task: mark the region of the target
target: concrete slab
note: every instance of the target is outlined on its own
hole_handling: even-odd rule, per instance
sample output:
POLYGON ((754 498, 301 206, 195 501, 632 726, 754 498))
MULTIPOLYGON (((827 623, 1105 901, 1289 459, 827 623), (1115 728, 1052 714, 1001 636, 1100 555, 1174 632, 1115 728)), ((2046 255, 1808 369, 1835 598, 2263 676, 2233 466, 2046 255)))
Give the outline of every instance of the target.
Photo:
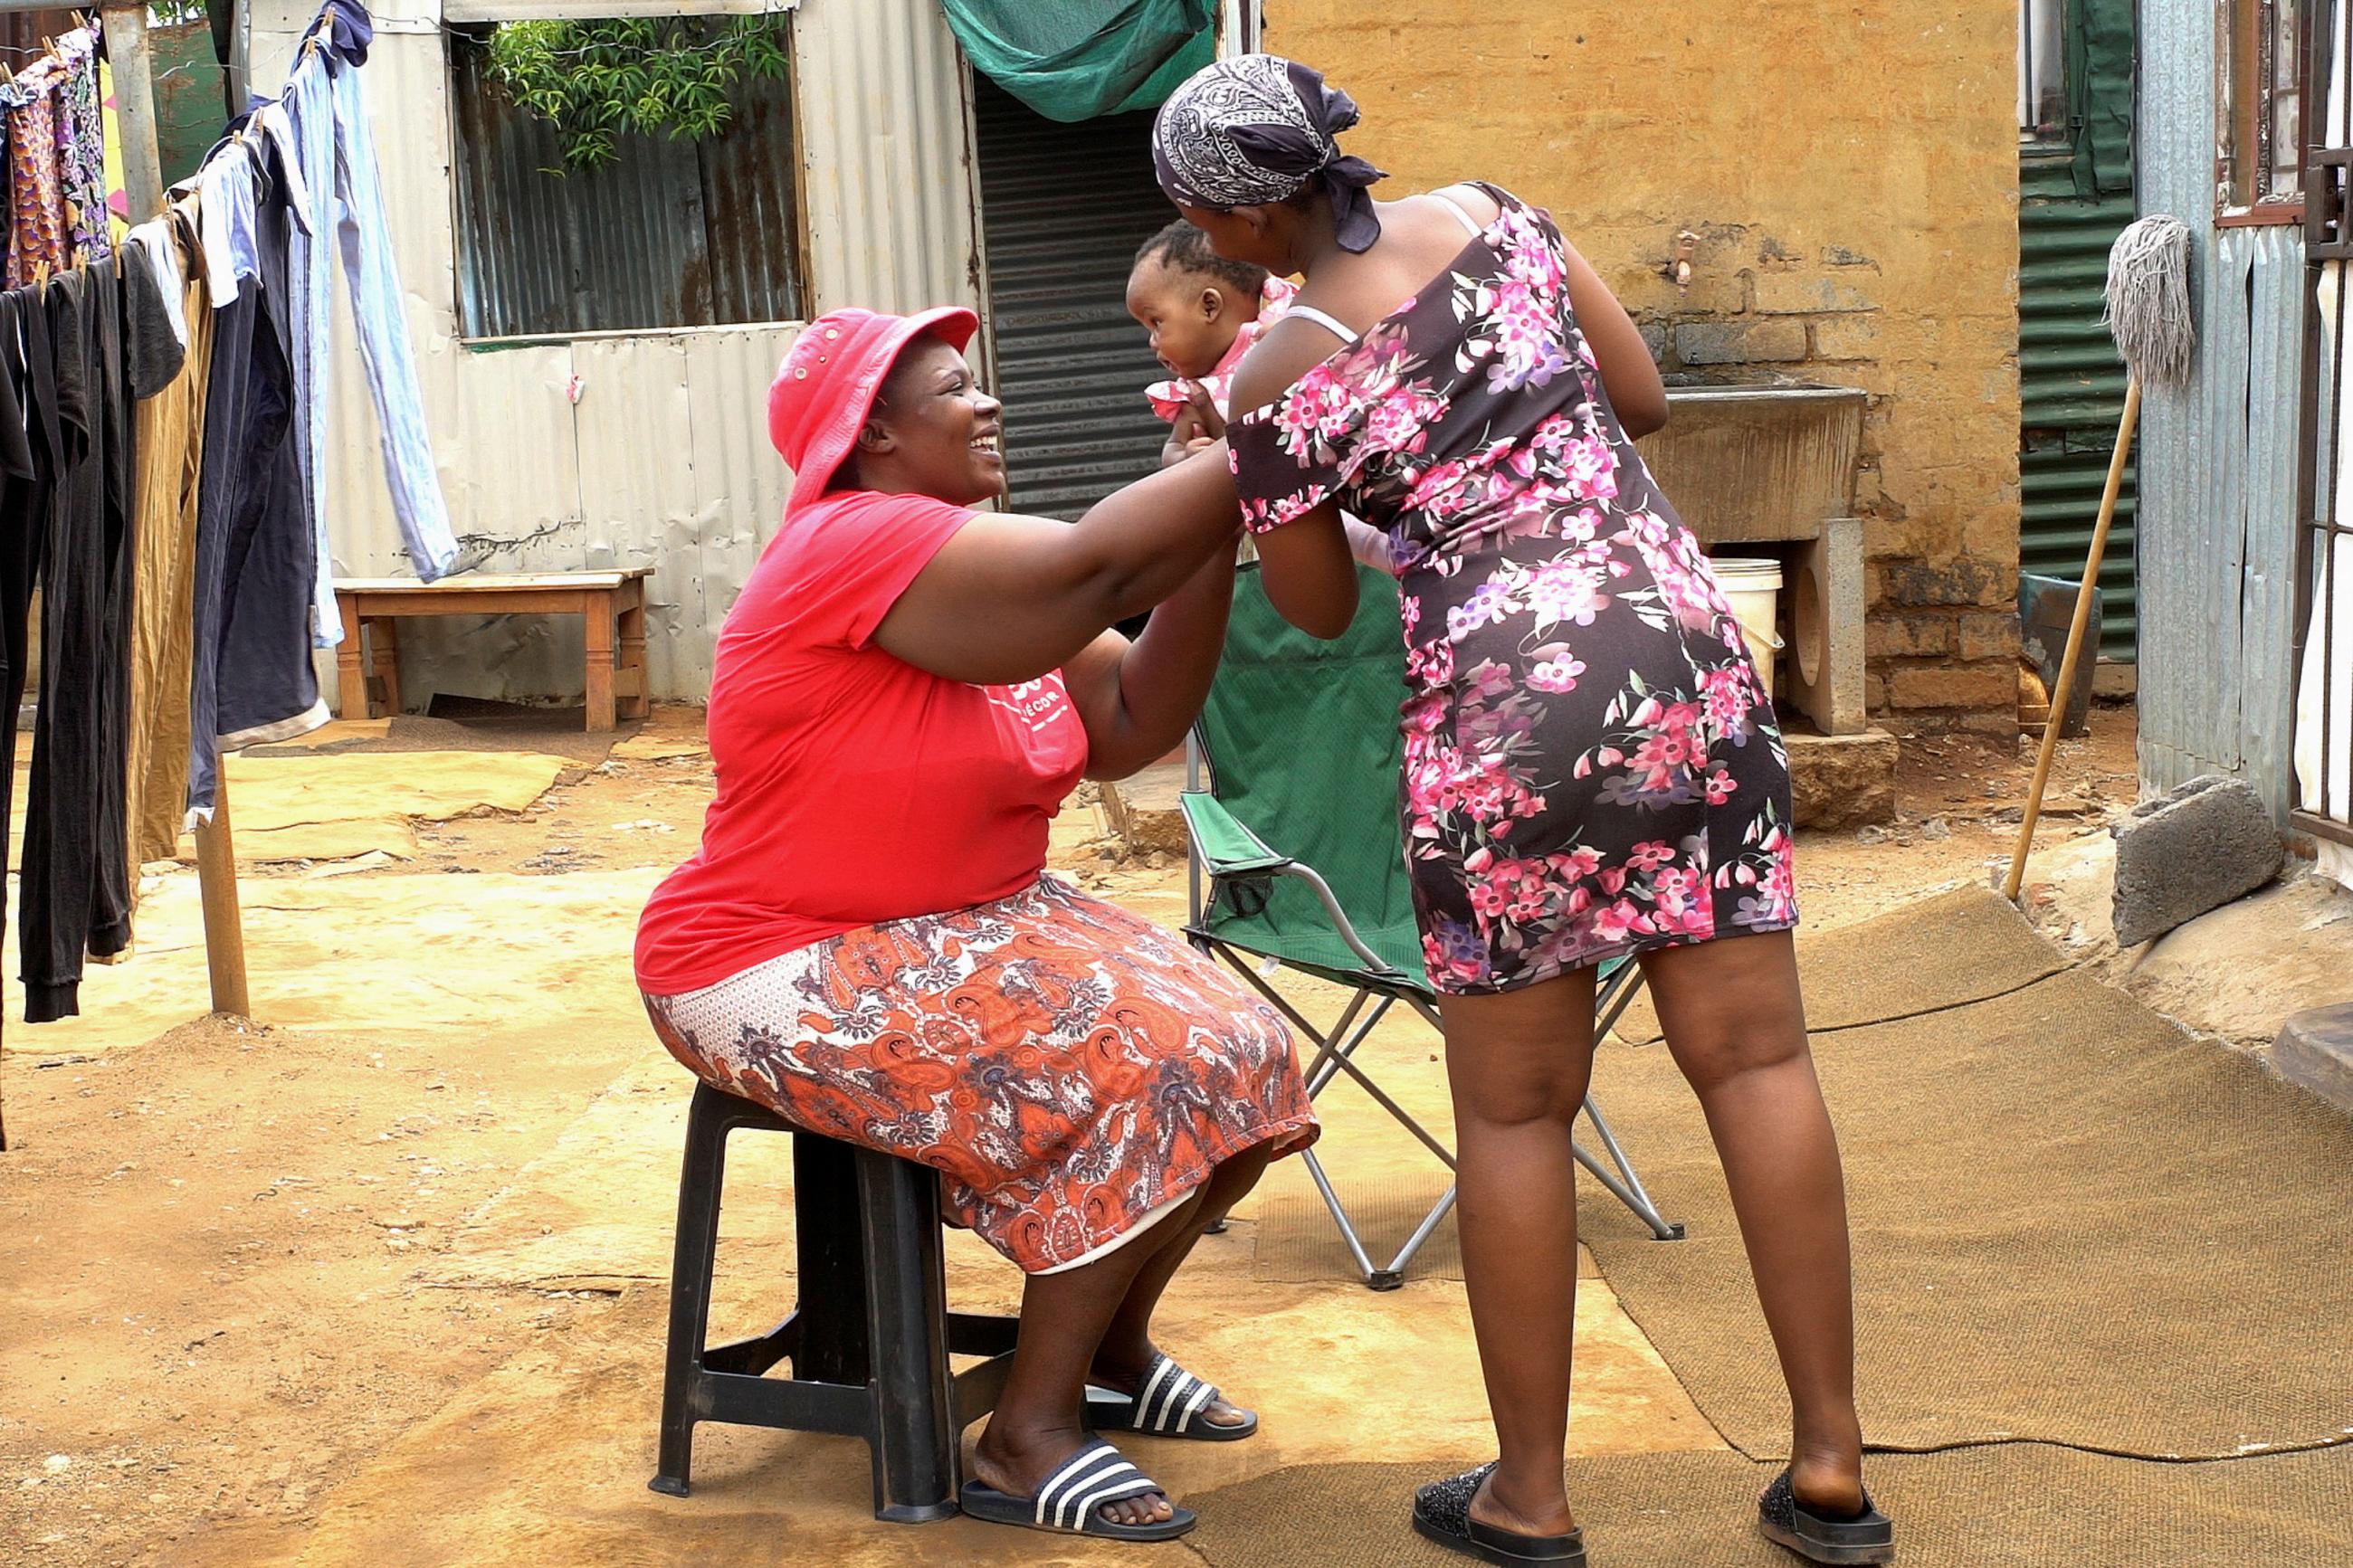
POLYGON ((2274 1069, 2281 1077, 2322 1097, 2349 1114, 2353 1114, 2353 1001, 2295 1014, 2283 1026, 2271 1058, 2274 1069))
POLYGON ((1874 729, 1851 734, 1824 735, 1796 731, 1787 733, 1796 825, 1802 828, 1837 829, 1894 822, 1897 809, 1896 773, 1900 748, 1894 735, 1874 729))
POLYGON ((2127 947, 2159 937, 2186 921, 2260 889, 2280 872, 2284 855, 2278 833, 2263 798, 2243 780, 2211 774, 2193 779, 2161 797, 2143 802, 2116 828, 2114 924, 2119 943, 2127 947))

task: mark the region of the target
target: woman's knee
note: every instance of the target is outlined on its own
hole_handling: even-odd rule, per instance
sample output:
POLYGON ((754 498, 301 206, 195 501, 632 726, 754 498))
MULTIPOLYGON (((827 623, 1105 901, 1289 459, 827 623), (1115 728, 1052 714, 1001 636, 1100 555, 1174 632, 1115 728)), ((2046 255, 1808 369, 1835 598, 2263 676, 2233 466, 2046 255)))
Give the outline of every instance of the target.
POLYGON ((1720 940, 1692 947, 1662 950, 1643 956, 1644 973, 1668 1047, 1687 1079, 1702 1091, 1746 1075, 1808 1061, 1808 1040, 1792 940, 1787 931, 1720 940))
POLYGON ((1233 1206, 1254 1189, 1273 1157, 1274 1144, 1265 1142, 1230 1156, 1216 1167, 1209 1180, 1201 1190, 1201 1205, 1197 1222, 1205 1226, 1225 1221, 1233 1206))
POLYGON ((1447 1066, 1458 1124, 1504 1128, 1547 1122, 1565 1124, 1575 1120, 1583 1101, 1592 1070, 1592 975, 1588 971, 1498 996, 1449 999, 1443 1007, 1447 1066))

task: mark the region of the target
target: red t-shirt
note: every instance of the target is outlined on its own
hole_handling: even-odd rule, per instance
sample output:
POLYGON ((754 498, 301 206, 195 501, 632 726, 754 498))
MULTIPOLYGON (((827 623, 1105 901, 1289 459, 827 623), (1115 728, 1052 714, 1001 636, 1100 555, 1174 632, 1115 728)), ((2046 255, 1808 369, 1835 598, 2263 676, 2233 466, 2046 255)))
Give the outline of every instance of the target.
POLYGON ((702 988, 768 959, 863 925, 964 908, 1009 896, 1030 885, 1044 868, 1050 821, 1083 772, 1089 747, 1060 671, 1015 687, 984 687, 941 678, 905 663, 871 641, 898 597, 971 512, 932 498, 850 491, 788 514, 728 616, 718 644, 707 727, 718 784, 697 853, 659 885, 642 915, 636 947, 637 981, 646 994, 667 996, 702 988))

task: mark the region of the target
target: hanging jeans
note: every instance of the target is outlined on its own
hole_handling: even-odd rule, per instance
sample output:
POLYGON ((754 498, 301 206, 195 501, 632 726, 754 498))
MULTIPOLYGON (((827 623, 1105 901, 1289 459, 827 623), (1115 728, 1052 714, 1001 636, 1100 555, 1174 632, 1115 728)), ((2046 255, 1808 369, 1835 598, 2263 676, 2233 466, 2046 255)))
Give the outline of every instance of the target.
POLYGON ((219 752, 299 735, 327 721, 311 658, 316 541, 304 512, 293 421, 293 384, 289 353, 287 237, 291 216, 280 192, 259 205, 255 234, 260 276, 215 313, 198 496, 188 805, 193 819, 209 820, 215 800, 219 752))
POLYGON ((131 900, 125 827, 124 742, 129 697, 132 437, 129 391, 123 374, 122 305, 115 262, 110 259, 62 276, 47 290, 46 311, 61 458, 40 562, 42 667, 22 860, 19 934, 27 1023, 74 1015, 85 953, 111 957, 129 944, 131 900))
POLYGON ((358 65, 334 46, 307 47, 280 96, 293 135, 312 216, 311 232, 291 235, 291 355, 306 516, 313 531, 316 566, 313 592, 317 646, 334 647, 343 637, 332 586, 332 557, 321 496, 324 479, 326 438, 324 369, 329 358, 332 258, 328 242, 331 227, 340 249, 364 365, 378 421, 382 460, 409 560, 420 578, 429 582, 448 574, 458 554, 430 446, 358 65))

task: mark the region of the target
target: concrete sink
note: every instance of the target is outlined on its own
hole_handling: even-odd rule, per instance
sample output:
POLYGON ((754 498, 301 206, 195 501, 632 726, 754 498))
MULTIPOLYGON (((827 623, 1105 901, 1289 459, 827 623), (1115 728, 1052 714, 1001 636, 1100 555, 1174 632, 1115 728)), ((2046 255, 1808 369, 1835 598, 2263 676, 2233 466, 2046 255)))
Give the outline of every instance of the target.
POLYGON ((1666 496, 1705 546, 1812 539, 1820 536, 1827 520, 1852 515, 1866 393, 1859 389, 1814 385, 1670 387, 1668 426, 1638 445, 1666 496))

